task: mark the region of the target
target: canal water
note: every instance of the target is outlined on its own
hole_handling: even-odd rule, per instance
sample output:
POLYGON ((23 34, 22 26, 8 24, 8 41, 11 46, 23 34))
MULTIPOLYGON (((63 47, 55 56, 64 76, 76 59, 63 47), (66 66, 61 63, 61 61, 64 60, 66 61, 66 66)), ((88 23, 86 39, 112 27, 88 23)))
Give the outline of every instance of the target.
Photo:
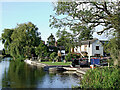
POLYGON ((43 68, 38 68, 34 66, 27 65, 26 63, 22 62, 17 62, 19 61, 13 62, 15 61, 10 61, 9 58, 4 59, 6 60, 0 60, 0 89, 3 88, 72 88, 74 86, 79 86, 80 79, 77 75, 73 74, 67 74, 63 72, 59 73, 51 73, 47 71, 44 71, 43 68))

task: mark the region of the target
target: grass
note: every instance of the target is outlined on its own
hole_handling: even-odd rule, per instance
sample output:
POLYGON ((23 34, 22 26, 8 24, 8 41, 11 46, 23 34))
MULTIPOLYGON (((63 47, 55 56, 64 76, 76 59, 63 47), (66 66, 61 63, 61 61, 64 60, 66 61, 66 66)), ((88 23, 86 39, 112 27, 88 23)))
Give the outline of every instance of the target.
POLYGON ((50 65, 69 65, 73 62, 65 62, 67 63, 61 62, 53 62, 55 63, 49 62, 39 62, 42 63, 50 65))
POLYGON ((88 70, 84 76, 84 77, 81 82, 82 83, 80 83, 82 88, 94 88, 92 89, 97 88, 111 88, 115 89, 120 88, 120 68, 116 67, 111 68, 105 67, 103 68, 95 68, 93 71, 92 69, 88 70))

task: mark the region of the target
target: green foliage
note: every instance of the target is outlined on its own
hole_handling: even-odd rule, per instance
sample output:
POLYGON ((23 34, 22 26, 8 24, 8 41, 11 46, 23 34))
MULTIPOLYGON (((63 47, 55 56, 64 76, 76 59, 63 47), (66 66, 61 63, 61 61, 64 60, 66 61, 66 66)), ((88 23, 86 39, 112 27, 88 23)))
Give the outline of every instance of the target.
POLYGON ((44 57, 48 56, 49 52, 48 51, 48 47, 44 44, 45 43, 41 41, 41 42, 38 47, 36 47, 35 51, 36 55, 38 55, 40 57, 44 57))
POLYGON ((77 56, 76 54, 72 54, 71 57, 75 59, 77 56))
POLYGON ((106 67, 104 68, 95 68, 93 71, 92 69, 86 72, 86 74, 84 76, 83 80, 81 82, 81 87, 84 88, 120 88, 119 84, 120 86, 120 78, 119 80, 120 76, 120 68, 110 68, 106 67))
POLYGON ((5 49, 2 50, 2 55, 5 55, 5 49))
POLYGON ((58 38, 57 42, 57 46, 64 46, 65 48, 66 53, 69 52, 71 45, 72 47, 70 40, 70 36, 68 32, 64 30, 62 31, 58 30, 56 34, 58 38))
POLYGON ((94 32, 92 30, 89 26, 88 28, 84 26, 83 25, 83 29, 79 36, 79 39, 82 40, 88 40, 93 39, 92 33, 94 32))
MULTIPOLYGON (((82 26, 86 24, 90 24, 87 26, 94 27, 95 27, 102 24, 104 26, 105 26, 104 30, 102 31, 106 30, 110 30, 116 22, 115 21, 119 22, 118 21, 120 20, 117 17, 120 15, 118 14, 120 9, 119 6, 120 2, 111 2, 111 3, 106 1, 100 2, 99 1, 93 2, 89 1, 85 3, 85 2, 78 1, 74 1, 70 2, 64 1, 65 2, 58 1, 55 5, 54 12, 55 10, 55 15, 51 15, 51 20, 50 18, 51 23, 50 26, 56 28, 62 29, 63 28, 71 28, 68 30, 70 30, 75 27, 76 28, 79 28, 79 26, 82 26)), ((120 24, 118 22, 117 25, 115 26, 118 26, 120 24)), ((75 29, 77 30, 79 29, 75 29)), ((80 29, 79 31, 81 31, 80 29)))
POLYGON ((68 53, 65 57, 66 62, 67 61, 72 59, 70 58, 72 58, 70 53, 68 53))
POLYGON ((73 57, 73 59, 80 58, 80 55, 68 53, 65 57, 65 61, 66 59, 67 61, 72 59, 73 57))
MULTIPOLYGON (((50 18, 51 16, 50 22, 50 24, 51 22, 50 27, 55 28, 59 29, 58 30, 57 35, 58 38, 59 36, 58 43, 59 41, 58 45, 62 45, 66 47, 65 48, 67 52, 70 51, 70 48, 75 46, 76 41, 75 41, 77 38, 77 42, 80 42, 80 40, 84 40, 88 39, 87 40, 92 38, 92 34, 93 30, 92 32, 93 28, 91 27, 87 27, 89 26, 85 23, 82 23, 81 20, 82 17, 81 16, 83 12, 81 11, 83 10, 79 10, 78 6, 80 5, 76 2, 62 2, 58 1, 56 5, 55 3, 54 12, 55 10, 55 15, 51 15, 50 18), (65 42, 67 43, 64 43, 65 42)), ((86 11, 86 15, 87 14, 89 13, 90 15, 90 11, 86 11)), ((87 15, 86 16, 87 18, 87 15)))
POLYGON ((72 62, 65 62, 67 63, 61 62, 56 62, 52 63, 52 61, 50 62, 40 62, 48 65, 71 65, 72 62))
POLYGON ((50 54, 50 57, 53 61, 57 55, 57 54, 58 53, 54 52, 50 54))
POLYGON ((4 45, 4 47, 6 52, 4 53, 8 53, 8 54, 10 53, 6 51, 9 51, 10 45, 12 41, 11 36, 14 30, 12 29, 4 29, 3 32, 5 33, 2 33, 1 38, 2 42, 4 45))
POLYGON ((59 56, 56 56, 56 57, 54 58, 57 62, 59 58, 59 56))
POLYGON ((38 32, 38 28, 33 24, 31 22, 27 22, 29 23, 18 24, 16 28, 12 29, 4 29, 2 35, 2 37, 1 38, 4 45, 6 51, 8 51, 11 56, 15 59, 16 58, 26 57, 30 57, 32 56, 30 55, 35 53, 34 50, 35 52, 34 48, 38 46, 40 44, 40 40, 41 40, 39 35, 41 35, 38 32))
POLYGON ((97 32, 100 36, 104 31, 108 36, 111 35, 115 37, 114 40, 115 40, 114 42, 111 38, 110 42, 112 42, 108 45, 110 45, 108 49, 110 52, 111 56, 115 62, 113 63, 117 63, 114 65, 118 65, 118 64, 120 61, 120 41, 120 7, 120 2, 119 0, 115 2, 109 2, 105 0, 102 2, 97 1, 95 2, 88 1, 88 2, 75 1, 69 2, 65 0, 64 2, 60 1, 59 0, 56 4, 55 2, 54 12, 55 10, 55 15, 51 15, 50 24, 51 22, 50 27, 54 28, 58 28, 58 30, 65 30, 70 31, 68 35, 69 37, 71 34, 71 40, 74 44, 74 38, 80 37, 79 38, 80 40, 89 39, 91 38, 93 30, 95 29, 95 27, 103 25, 101 26, 105 27, 101 31, 97 32), (110 44, 113 43, 115 44, 110 44), (107 34, 106 32, 107 30, 107 34))
POLYGON ((52 62, 54 60, 50 59, 49 58, 49 62, 52 62))
MULTIPOLYGON (((110 54, 112 58, 113 61, 114 59, 114 65, 120 66, 120 44, 118 43, 120 43, 118 38, 117 37, 113 37, 115 38, 110 39, 109 43, 104 45, 105 47, 106 52, 109 53, 110 53, 110 54)), ((111 62, 112 62, 112 61, 111 60, 111 62)))

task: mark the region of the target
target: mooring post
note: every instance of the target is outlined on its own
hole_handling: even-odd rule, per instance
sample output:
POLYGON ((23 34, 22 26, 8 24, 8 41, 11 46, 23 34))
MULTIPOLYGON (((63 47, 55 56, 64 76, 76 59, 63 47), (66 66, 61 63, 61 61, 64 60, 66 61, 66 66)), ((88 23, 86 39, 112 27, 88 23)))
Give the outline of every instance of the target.
POLYGON ((90 65, 90 42, 89 40, 88 50, 88 54, 89 58, 88 56, 89 67, 90 65))

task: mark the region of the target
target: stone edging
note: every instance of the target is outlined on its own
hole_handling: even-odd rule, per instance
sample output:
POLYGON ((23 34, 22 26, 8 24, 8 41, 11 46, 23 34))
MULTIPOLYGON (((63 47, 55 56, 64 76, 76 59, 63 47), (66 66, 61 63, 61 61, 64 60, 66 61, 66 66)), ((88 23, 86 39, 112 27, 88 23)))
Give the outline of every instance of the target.
POLYGON ((66 66, 56 66, 52 65, 54 66, 50 65, 44 64, 37 61, 25 60, 23 61, 27 63, 27 64, 34 65, 38 67, 41 67, 45 69, 43 70, 50 71, 54 71, 52 72, 57 71, 61 71, 59 70, 63 71, 65 70, 68 71, 76 71, 76 73, 85 74, 87 70, 91 69, 90 68, 84 69, 86 68, 74 68, 66 66))

